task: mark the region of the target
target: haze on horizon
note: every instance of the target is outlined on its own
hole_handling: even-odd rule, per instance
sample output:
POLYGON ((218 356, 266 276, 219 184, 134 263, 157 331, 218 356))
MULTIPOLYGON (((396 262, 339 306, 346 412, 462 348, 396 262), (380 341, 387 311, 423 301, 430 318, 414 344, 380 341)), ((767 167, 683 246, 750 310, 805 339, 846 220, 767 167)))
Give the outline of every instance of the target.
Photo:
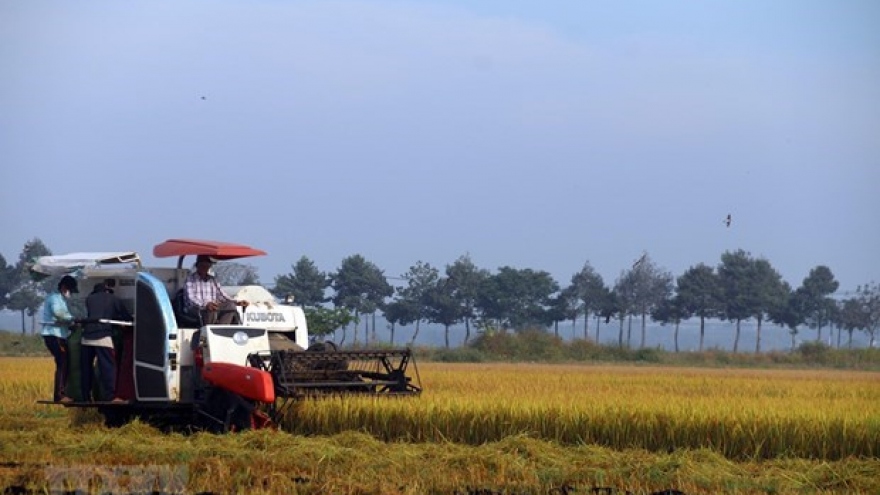
POLYGON ((478 266, 493 270, 503 265, 549 271, 562 286, 589 260, 609 285, 644 252, 675 275, 700 262, 717 265, 723 252, 740 248, 768 259, 794 287, 817 265, 829 265, 845 292, 880 277, 880 4, 871 1, 687 2, 536 2, 384 1, 136 1, 130 2, 33 0, 0 4, 0 182, 4 185, 0 208, 0 253, 13 263, 27 240, 39 236, 54 252, 136 250, 151 264, 170 264, 150 257, 151 246, 173 236, 227 240, 264 248, 270 256, 252 260, 264 282, 270 282, 305 254, 324 271, 334 271, 345 257, 360 253, 394 278, 421 259, 441 268, 467 252, 478 266))

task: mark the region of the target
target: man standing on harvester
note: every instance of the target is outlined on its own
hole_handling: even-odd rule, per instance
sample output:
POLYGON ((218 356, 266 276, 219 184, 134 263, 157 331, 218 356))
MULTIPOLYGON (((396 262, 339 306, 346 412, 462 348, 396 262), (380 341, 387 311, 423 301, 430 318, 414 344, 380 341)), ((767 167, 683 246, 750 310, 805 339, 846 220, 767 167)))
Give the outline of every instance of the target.
POLYGON ((73 293, 79 293, 76 280, 69 275, 64 275, 57 285, 57 291, 53 291, 46 299, 42 307, 42 326, 41 335, 47 348, 53 356, 55 363, 53 398, 54 402, 73 402, 72 398, 68 396, 65 387, 68 376, 68 337, 70 333, 69 326, 74 323, 74 317, 70 312, 66 301, 73 293))
POLYGON ((188 276, 185 283, 186 309, 191 315, 200 317, 202 324, 241 324, 236 306, 247 307, 248 301, 236 301, 228 297, 222 290, 216 280, 209 272, 213 262, 209 256, 198 255, 195 266, 196 270, 188 276))
POLYGON ((132 321, 132 316, 122 302, 112 292, 108 291, 104 283, 98 283, 86 300, 88 315, 84 325, 81 343, 81 388, 83 400, 89 402, 91 397, 93 366, 96 357, 101 381, 101 390, 104 396, 98 400, 111 400, 115 402, 126 402, 116 396, 116 357, 112 338, 113 324, 99 321, 100 320, 132 321))

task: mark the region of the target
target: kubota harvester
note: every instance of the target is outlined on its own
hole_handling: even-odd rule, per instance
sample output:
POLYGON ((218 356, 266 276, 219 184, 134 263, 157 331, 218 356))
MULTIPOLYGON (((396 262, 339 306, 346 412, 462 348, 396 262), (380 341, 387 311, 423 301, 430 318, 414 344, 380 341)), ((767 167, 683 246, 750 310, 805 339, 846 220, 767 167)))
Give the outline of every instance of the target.
POLYGON ((40 257, 33 262, 32 271, 45 275, 70 274, 78 278, 81 290, 77 296, 84 298, 99 283, 115 285, 115 293, 133 316, 133 321, 109 321, 117 330, 117 375, 115 395, 125 401, 90 401, 78 393, 78 374, 93 370, 78 370, 78 329, 74 327, 70 342, 71 356, 68 388, 75 401, 62 403, 39 401, 68 407, 97 408, 110 424, 119 424, 136 417, 162 427, 185 427, 225 431, 278 424, 286 409, 296 400, 329 394, 418 395, 421 391, 420 378, 410 349, 343 350, 329 342, 310 344, 307 322, 302 307, 280 302, 261 286, 225 287, 228 296, 249 302, 247 308, 238 308, 241 324, 206 325, 185 308, 184 283, 191 270, 184 265, 185 258, 205 255, 218 262, 267 254, 263 251, 235 243, 187 239, 171 239, 154 246, 153 255, 158 258, 176 257, 176 267, 145 268, 136 252, 92 252, 40 257))

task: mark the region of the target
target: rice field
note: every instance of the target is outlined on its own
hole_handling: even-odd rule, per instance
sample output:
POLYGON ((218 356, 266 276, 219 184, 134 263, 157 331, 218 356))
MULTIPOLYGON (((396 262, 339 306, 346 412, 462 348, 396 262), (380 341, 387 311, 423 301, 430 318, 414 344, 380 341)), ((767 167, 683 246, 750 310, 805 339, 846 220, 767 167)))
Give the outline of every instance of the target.
POLYGON ((845 371, 733 370, 571 365, 505 364, 447 364, 422 366, 426 394, 419 400, 393 400, 340 398, 302 403, 285 418, 284 429, 301 434, 331 434, 349 430, 360 430, 387 441, 428 442, 447 441, 477 445, 518 434, 568 445, 593 444, 619 449, 640 448, 652 451, 706 448, 732 459, 765 459, 783 456, 833 460, 854 456, 880 457, 880 374, 845 371))
POLYGON ((506 494, 581 493, 655 493, 673 489, 688 494, 880 493, 880 373, 824 370, 763 370, 520 364, 452 364, 418 363, 425 394, 413 399, 337 398, 299 403, 284 417, 283 431, 266 430, 227 435, 163 433, 137 421, 118 429, 105 428, 96 414, 33 403, 50 395, 51 361, 46 358, 0 358, 0 491, 7 493, 45 493, 59 487, 55 473, 66 473, 64 490, 100 493, 108 491, 93 483, 94 473, 132 468, 172 470, 180 479, 164 491, 195 493, 279 493, 506 494))

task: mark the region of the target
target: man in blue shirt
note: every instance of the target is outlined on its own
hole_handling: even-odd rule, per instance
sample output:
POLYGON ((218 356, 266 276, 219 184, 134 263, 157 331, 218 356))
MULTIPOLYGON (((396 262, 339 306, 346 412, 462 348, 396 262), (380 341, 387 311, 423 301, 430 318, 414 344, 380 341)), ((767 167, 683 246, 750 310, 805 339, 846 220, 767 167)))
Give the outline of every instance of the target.
POLYGON ((49 294, 42 308, 41 321, 43 326, 41 331, 41 335, 47 348, 54 358, 55 366, 53 400, 57 402, 72 402, 72 398, 68 397, 65 390, 68 372, 68 350, 67 339, 70 333, 69 326, 75 321, 68 308, 66 300, 74 293, 79 293, 76 280, 69 275, 65 275, 58 283, 57 290, 49 294))

